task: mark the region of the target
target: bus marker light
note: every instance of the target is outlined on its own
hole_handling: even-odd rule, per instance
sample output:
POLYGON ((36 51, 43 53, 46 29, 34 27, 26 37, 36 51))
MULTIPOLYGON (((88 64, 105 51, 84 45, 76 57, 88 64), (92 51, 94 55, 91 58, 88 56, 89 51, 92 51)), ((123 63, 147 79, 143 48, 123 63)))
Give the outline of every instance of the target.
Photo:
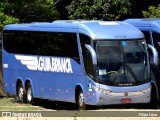
POLYGON ((8 64, 3 64, 3 68, 8 68, 8 64))
POLYGON ((89 89, 89 91, 92 91, 92 89, 89 89))
POLYGON ((6 87, 9 85, 6 83, 5 86, 6 87))
POLYGON ((121 99, 121 102, 124 103, 130 103, 131 101, 131 99, 129 98, 128 98, 121 99))
POLYGON ((89 94, 87 91, 86 96, 86 97, 90 95, 89 94))
POLYGON ((51 91, 51 88, 47 89, 50 91, 51 91))

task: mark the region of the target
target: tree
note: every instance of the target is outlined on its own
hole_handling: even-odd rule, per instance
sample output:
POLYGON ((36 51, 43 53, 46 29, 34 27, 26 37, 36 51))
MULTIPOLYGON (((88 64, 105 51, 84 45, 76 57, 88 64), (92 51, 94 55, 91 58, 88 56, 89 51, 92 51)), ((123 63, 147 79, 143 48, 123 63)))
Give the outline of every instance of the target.
POLYGON ((7 24, 16 23, 22 22, 20 23, 29 22, 40 22, 44 21, 47 22, 51 22, 59 18, 59 15, 55 8, 55 2, 53 2, 53 0, 19 0, 2 0, 2 2, 0 2, 0 30, 2 30, 3 26, 7 24))
POLYGON ((158 7, 153 6, 149 6, 148 10, 149 8, 149 11, 143 11, 143 15, 144 17, 155 18, 159 18, 160 16, 160 5, 159 3, 158 7))
POLYGON ((71 4, 70 5, 66 7, 68 11, 69 15, 69 19, 92 19, 109 20, 118 20, 123 19, 126 15, 130 14, 131 9, 129 8, 131 7, 130 0, 72 0, 71 4))
POLYGON ((0 31, 2 31, 3 27, 8 24, 18 23, 19 21, 19 19, 15 17, 14 17, 10 14, 14 12, 13 10, 12 12, 13 4, 10 4, 6 2, 0 2, 0 31))
POLYGON ((46 22, 50 22, 55 20, 59 18, 59 14, 55 8, 55 2, 52 1, 54 0, 11 0, 15 6, 15 10, 16 12, 15 16, 19 18, 20 20, 20 22, 41 22, 45 21, 46 22))
POLYGON ((141 12, 147 10, 149 6, 158 6, 156 5, 160 4, 160 0, 130 0, 131 4, 131 14, 126 16, 129 18, 142 18, 143 16, 143 12, 141 12))
POLYGON ((71 4, 72 0, 52 0, 55 1, 55 7, 56 9, 59 13, 60 18, 58 19, 64 20, 68 19, 68 15, 69 15, 67 10, 66 7, 67 6, 71 4))

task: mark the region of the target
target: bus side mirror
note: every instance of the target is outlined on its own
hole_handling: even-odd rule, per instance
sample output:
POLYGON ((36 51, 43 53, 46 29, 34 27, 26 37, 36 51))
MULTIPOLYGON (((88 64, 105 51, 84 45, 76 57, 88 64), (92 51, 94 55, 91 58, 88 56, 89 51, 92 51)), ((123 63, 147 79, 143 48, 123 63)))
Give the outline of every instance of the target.
POLYGON ((158 65, 158 53, 156 49, 156 48, 149 44, 148 43, 148 48, 151 49, 153 57, 153 63, 156 65, 158 65))
POLYGON ((157 42, 159 46, 160 46, 160 42, 157 42))
POLYGON ((95 50, 90 46, 92 45, 85 44, 85 47, 90 51, 92 59, 93 65, 97 65, 97 56, 95 50))

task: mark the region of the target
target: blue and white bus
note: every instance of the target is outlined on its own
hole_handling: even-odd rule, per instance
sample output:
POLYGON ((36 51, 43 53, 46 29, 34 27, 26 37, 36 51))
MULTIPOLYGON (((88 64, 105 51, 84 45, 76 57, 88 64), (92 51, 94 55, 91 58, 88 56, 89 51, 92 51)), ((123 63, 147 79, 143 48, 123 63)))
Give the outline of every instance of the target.
POLYGON ((48 99, 57 101, 61 101, 77 103, 80 109, 86 109, 88 105, 95 105, 99 106, 104 105, 108 105, 138 103, 150 103, 152 100, 151 93, 152 89, 150 75, 150 67, 146 41, 145 41, 144 36, 137 28, 127 23, 121 22, 95 21, 61 20, 59 21, 55 21, 51 23, 40 23, 18 24, 6 25, 3 30, 2 37, 3 40, 2 47, 4 89, 7 93, 17 95, 21 102, 27 101, 27 103, 33 103, 36 98, 48 99))
POLYGON ((154 47, 156 49, 157 53, 157 57, 158 57, 157 61, 153 62, 152 57, 153 59, 153 56, 151 51, 149 51, 151 58, 150 56, 151 68, 151 74, 153 74, 151 80, 152 78, 152 83, 156 85, 154 85, 155 87, 155 91, 157 94, 158 95, 157 98, 159 101, 160 97, 159 99, 160 93, 160 18, 145 18, 141 19, 135 18, 135 19, 133 18, 125 20, 125 22, 127 22, 138 28, 145 36, 145 37, 147 44, 151 44, 153 48, 154 47))
MULTIPOLYGON (((124 20, 126 22, 130 24, 131 24, 139 29, 145 36, 146 42, 156 48, 157 51, 160 55, 160 18, 144 18, 142 19, 133 18, 124 20)), ((157 65, 158 63, 159 65, 160 61, 157 61, 157 65)), ((160 69, 160 64, 159 67, 160 69)))

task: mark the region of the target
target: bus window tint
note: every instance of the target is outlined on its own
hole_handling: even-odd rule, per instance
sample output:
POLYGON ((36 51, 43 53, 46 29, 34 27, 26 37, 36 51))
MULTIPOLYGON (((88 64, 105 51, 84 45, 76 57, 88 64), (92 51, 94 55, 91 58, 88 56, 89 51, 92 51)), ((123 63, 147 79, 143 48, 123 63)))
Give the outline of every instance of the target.
POLYGON ((49 32, 39 32, 19 31, 4 31, 4 48, 7 52, 11 53, 22 54, 40 55, 49 56, 68 57, 72 58, 78 62, 79 64, 80 62, 78 48, 76 33, 67 33, 49 32), (14 46, 16 47, 11 47, 14 46))
POLYGON ((84 66, 85 70, 87 75, 91 77, 92 79, 94 75, 93 67, 92 60, 92 59, 91 55, 88 49, 86 49, 85 44, 89 44, 90 46, 91 42, 91 41, 89 37, 85 35, 81 34, 80 35, 80 40, 82 51, 84 66))

